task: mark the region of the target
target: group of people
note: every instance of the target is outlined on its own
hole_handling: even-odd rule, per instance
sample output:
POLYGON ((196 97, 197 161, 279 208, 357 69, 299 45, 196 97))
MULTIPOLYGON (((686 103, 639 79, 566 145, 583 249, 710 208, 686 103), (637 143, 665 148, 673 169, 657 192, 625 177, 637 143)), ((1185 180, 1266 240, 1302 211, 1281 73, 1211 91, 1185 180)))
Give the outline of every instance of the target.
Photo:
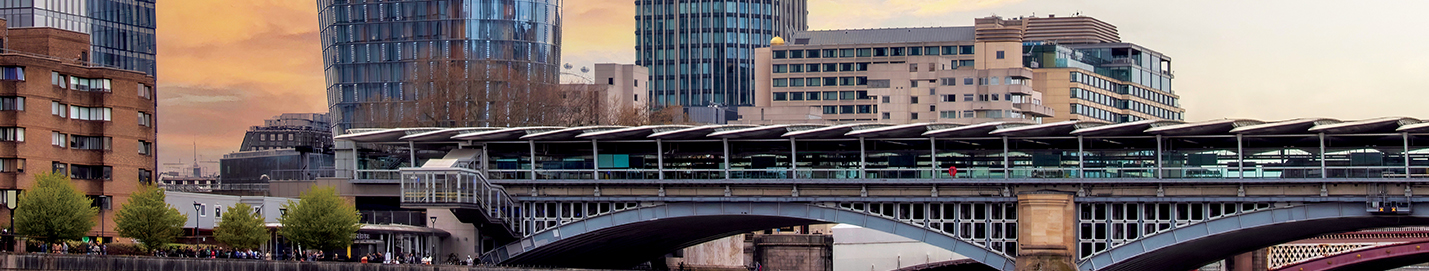
POLYGON ((225 248, 209 247, 184 247, 182 248, 172 248, 165 250, 155 250, 154 256, 159 257, 201 258, 226 259, 238 259, 273 260, 273 254, 257 250, 241 250, 225 248))
MULTIPOLYGON (((83 253, 87 255, 107 255, 107 245, 91 241, 83 244, 82 251, 77 253, 83 253)), ((68 243, 64 242, 49 245, 48 252, 56 254, 69 254, 72 248, 68 243)))
POLYGON ((432 265, 432 258, 430 255, 422 256, 412 253, 403 253, 399 251, 394 254, 393 252, 379 253, 371 253, 360 258, 360 263, 377 263, 379 262, 385 264, 415 264, 432 265))

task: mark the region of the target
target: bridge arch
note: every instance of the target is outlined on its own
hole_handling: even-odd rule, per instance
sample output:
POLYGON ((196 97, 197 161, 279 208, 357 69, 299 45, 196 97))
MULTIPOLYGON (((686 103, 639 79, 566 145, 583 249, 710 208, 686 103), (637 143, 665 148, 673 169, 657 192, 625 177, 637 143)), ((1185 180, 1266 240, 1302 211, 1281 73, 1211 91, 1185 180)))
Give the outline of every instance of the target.
POLYGON ((1256 249, 1308 238, 1318 235, 1372 228, 1412 225, 1429 225, 1429 204, 1415 204, 1411 215, 1375 215, 1367 212, 1364 203, 1313 203, 1246 213, 1230 216, 1195 224, 1187 225, 1121 245, 1078 262, 1078 269, 1088 271, 1157 270, 1190 270, 1211 262, 1256 249))
POLYGON ((1312 259, 1276 268, 1270 271, 1333 271, 1356 270, 1388 270, 1410 265, 1426 262, 1425 256, 1429 256, 1429 240, 1368 247, 1344 252, 1319 258, 1312 259))
POLYGON ((840 223, 854 225, 890 233, 944 248, 997 270, 1014 271, 1013 258, 934 230, 876 215, 807 203, 714 203, 682 202, 661 204, 596 216, 572 222, 528 236, 516 242, 498 248, 482 256, 482 262, 517 265, 579 267, 586 268, 622 268, 631 266, 677 249, 742 233, 772 228, 819 223, 840 223))

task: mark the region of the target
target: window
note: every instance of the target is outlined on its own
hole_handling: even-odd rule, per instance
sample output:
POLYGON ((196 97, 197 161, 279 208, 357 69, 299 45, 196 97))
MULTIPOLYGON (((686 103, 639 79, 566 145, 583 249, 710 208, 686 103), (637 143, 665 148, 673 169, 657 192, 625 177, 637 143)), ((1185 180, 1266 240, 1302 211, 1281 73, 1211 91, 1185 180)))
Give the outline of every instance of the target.
POLYGON ((822 106, 823 114, 837 114, 837 107, 835 106, 822 106))
POLYGON ((820 92, 807 92, 806 95, 805 95, 807 99, 811 101, 815 101, 820 100, 820 92))
POLYGON ((142 140, 138 140, 138 153, 142 155, 152 155, 153 143, 142 140))
POLYGON ((808 50, 805 52, 805 56, 808 58, 820 58, 820 50, 808 50))
POLYGON ((52 72, 52 85, 62 88, 68 88, 68 77, 57 72, 52 72))
POLYGON ((857 57, 871 57, 872 55, 872 49, 870 48, 860 48, 858 49, 857 50, 857 57))
POLYGON ((786 73, 788 72, 787 65, 783 65, 781 64, 779 65, 773 65, 773 73, 786 73))
POLYGON ((789 100, 792 101, 803 101, 804 99, 804 92, 790 92, 789 94, 788 92, 789 100))
POLYGON ((889 112, 885 112, 881 113, 881 118, 884 119, 890 119, 890 117, 891 117, 889 112))
POLYGON ((72 179, 89 180, 111 180, 112 168, 108 166, 75 165, 72 165, 70 169, 70 175, 72 179))
POLYGON ((0 97, 0 111, 24 111, 24 105, 25 97, 0 97))
POLYGON ((0 80, 24 81, 25 79, 24 67, 12 66, 4 66, 0 68, 0 80))
POLYGON ((939 55, 939 47, 937 46, 927 46, 929 47, 924 47, 924 50, 923 50, 926 55, 934 56, 939 55))
POLYGON ((152 115, 141 111, 139 112, 138 113, 138 122, 139 126, 152 127, 152 115))
POLYGON ((974 60, 960 60, 959 65, 960 66, 972 67, 975 66, 974 60))
POLYGON ((857 105, 856 108, 856 112, 859 114, 868 114, 873 113, 873 105, 857 105))
POLYGON ((140 184, 148 185, 146 184, 152 184, 153 179, 152 175, 152 171, 151 171, 144 169, 139 169, 139 171, 138 175, 140 184))
POLYGON ((607 81, 608 85, 614 85, 614 78, 606 78, 608 79, 607 81))
POLYGON ((834 49, 825 49, 823 50, 822 51, 822 58, 834 58, 838 57, 838 50, 834 49))
POLYGON ((989 85, 1000 85, 1000 78, 995 76, 989 79, 989 85))
POLYGON ((222 218, 222 213, 223 209, 221 205, 216 205, 216 207, 214 209, 214 213, 216 218, 222 218))
POLYGON ((789 79, 789 86, 792 87, 803 87, 804 85, 804 79, 802 78, 793 78, 789 79))
POLYGON ((918 87, 919 80, 910 80, 910 88, 914 88, 918 87))
POLYGON ((964 45, 966 46, 960 46, 960 53, 963 54, 973 54, 974 52, 974 46, 968 45, 964 45))
MULTIPOLYGON (((919 56, 923 55, 922 52, 922 47, 910 47, 908 48, 907 48, 909 57, 910 56, 919 56)), ((885 119, 887 119, 886 116, 885 119)))
POLYGON ((73 135, 69 136, 70 142, 70 148, 82 150, 111 150, 111 137, 91 136, 83 136, 73 135))
POLYGON ((825 91, 827 92, 822 92, 823 100, 839 100, 839 94, 838 92, 830 91, 825 91))
POLYGON ((52 101, 52 115, 63 117, 68 117, 69 110, 68 105, 62 104, 56 101, 52 101))
POLYGON ((1005 52, 1003 51, 996 51, 996 58, 999 59, 1005 59, 1005 52))
POLYGON ((870 88, 887 88, 891 87, 891 83, 890 80, 871 80, 870 84, 870 88))
POLYGON ((787 93, 785 92, 776 92, 774 93, 773 94, 773 100, 776 101, 785 101, 789 98, 787 98, 787 93))
POLYGON ((941 111, 943 112, 939 112, 941 118, 951 119, 955 119, 959 117, 959 115, 958 111, 941 111))
POLYGON ((821 70, 824 72, 835 72, 839 71, 837 63, 823 63, 822 66, 821 70))
POLYGON ((788 71, 792 73, 798 73, 803 72, 803 69, 804 65, 800 64, 793 64, 788 66, 788 71))
POLYGON ((970 102, 974 100, 974 94, 964 94, 963 97, 963 101, 970 102))
POLYGON ((853 91, 840 91, 840 100, 855 100, 856 98, 856 93, 853 91))
POLYGON ((64 148, 66 146, 66 142, 68 142, 68 138, 67 134, 56 132, 52 132, 52 145, 64 148))
POLYGON ((917 72, 918 70, 918 64, 916 63, 910 63, 909 66, 909 72, 917 72))
POLYGON ((52 162, 52 172, 60 174, 67 174, 69 173, 67 164, 58 162, 54 162, 53 164, 52 162))
POLYGON ((788 52, 789 56, 789 58, 795 59, 799 59, 804 58, 804 51, 802 50, 792 50, 788 52))
POLYGON ((804 66, 805 72, 819 72, 820 70, 820 64, 805 64, 804 66))
POLYGON ((901 47, 895 47, 893 48, 889 48, 891 57, 892 56, 904 56, 905 54, 905 48, 901 47))
POLYGON ((910 99, 910 103, 913 104, 918 104, 919 102, 919 97, 917 96, 911 96, 910 99))
POLYGON ((207 215, 207 204, 200 204, 200 208, 199 215, 201 217, 206 217, 207 215))
POLYGON ((25 159, 15 158, 0 158, 0 172, 7 173, 23 172, 25 163, 25 159))
POLYGON ((890 96, 883 96, 881 102, 884 103, 889 103, 890 101, 890 96))
POLYGON ((773 52, 773 58, 776 59, 783 59, 787 58, 787 51, 782 50, 778 50, 773 52))
POLYGON ((839 106, 840 114, 851 114, 855 113, 855 106, 851 105, 842 105, 844 106, 839 106))
POLYGON ((4 127, 0 129, 0 142, 25 142, 25 129, 21 127, 4 127))
POLYGON ((964 78, 963 86, 964 85, 973 85, 973 78, 964 78))
POLYGON ((92 107, 69 106, 70 110, 70 118, 78 120, 107 121, 111 121, 112 108, 92 107))
POLYGON ((975 116, 975 112, 971 110, 966 110, 964 111, 963 112, 963 118, 974 118, 975 116))
POLYGON ((878 57, 883 57, 888 56, 888 48, 873 48, 873 56, 878 57))
POLYGON ((940 78, 940 85, 947 86, 955 86, 957 81, 956 78, 940 78))
POLYGON ((915 112, 914 113, 910 113, 910 119, 915 120, 919 119, 919 114, 915 112))
POLYGON ((776 87, 787 87, 788 85, 788 79, 782 78, 780 79, 774 79, 773 82, 773 86, 776 87))
POLYGON ((83 91, 111 92, 111 79, 93 79, 70 76, 71 85, 73 89, 83 91))
POLYGON ((821 78, 806 78, 805 80, 807 86, 814 87, 821 86, 821 78))
POLYGON ((958 47, 956 46, 943 46, 941 47, 942 51, 942 55, 955 55, 958 53, 954 50, 958 47))
POLYGON ((927 111, 931 112, 935 112, 937 111, 936 109, 936 105, 929 105, 929 110, 927 111))
POLYGON ((839 57, 854 57, 855 55, 855 50, 853 49, 840 49, 839 52, 839 57))
POLYGON ((854 63, 839 63, 839 71, 854 71, 854 63))
POLYGON ((858 63, 855 63, 855 71, 868 71, 870 63, 868 62, 862 62, 858 63))
POLYGON ((942 102, 956 102, 956 94, 950 94, 948 95, 942 95, 942 102))

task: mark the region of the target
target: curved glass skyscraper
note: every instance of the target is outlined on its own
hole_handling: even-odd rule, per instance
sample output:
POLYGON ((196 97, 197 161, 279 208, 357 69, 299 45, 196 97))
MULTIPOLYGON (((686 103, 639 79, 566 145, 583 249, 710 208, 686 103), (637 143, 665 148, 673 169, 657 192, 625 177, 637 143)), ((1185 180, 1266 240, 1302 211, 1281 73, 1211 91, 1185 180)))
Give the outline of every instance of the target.
POLYGON ((99 65, 143 72, 156 77, 155 0, 25 0, 23 1, 0 1, 0 17, 6 20, 8 27, 50 27, 89 34, 91 38, 91 49, 88 55, 78 56, 81 60, 99 65))
POLYGON ((519 124, 530 117, 522 102, 531 99, 531 90, 555 86, 558 82, 560 55, 561 0, 318 0, 329 108, 337 134, 353 128, 479 126, 519 124))

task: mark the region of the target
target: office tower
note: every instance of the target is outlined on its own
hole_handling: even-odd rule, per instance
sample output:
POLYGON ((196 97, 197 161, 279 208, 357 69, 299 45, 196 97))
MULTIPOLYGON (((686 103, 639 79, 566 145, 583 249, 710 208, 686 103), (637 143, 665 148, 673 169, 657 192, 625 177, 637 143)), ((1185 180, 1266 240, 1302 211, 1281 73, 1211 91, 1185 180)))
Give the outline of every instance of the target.
POLYGON ((1011 18, 990 17, 976 19, 973 27, 900 28, 811 31, 795 31, 788 36, 774 38, 772 47, 756 50, 755 106, 739 108, 740 123, 773 124, 785 123, 914 122, 945 122, 966 124, 997 121, 1031 122, 1036 123, 1075 120, 1126 122, 1151 119, 1182 120, 1183 112, 1171 87, 1170 58, 1141 46, 1120 42, 1115 26, 1089 17, 1011 18))
POLYGON ((807 0, 781 0, 763 1, 741 0, 714 1, 637 0, 637 65, 650 68, 651 82, 648 86, 652 105, 657 107, 670 106, 698 107, 714 105, 737 106, 750 106, 755 103, 753 82, 755 70, 753 49, 769 46, 768 40, 776 36, 785 36, 794 31, 807 30, 807 0))
POLYGON ((263 126, 252 126, 246 133, 239 151, 247 151, 281 149, 302 149, 306 152, 330 152, 333 145, 328 114, 316 113, 285 113, 270 119, 266 120, 263 126))
POLYGON ((70 55, 57 55, 53 57, 76 59, 83 62, 92 62, 97 65, 138 71, 156 76, 155 0, 27 0, 25 1, 0 1, 0 18, 6 19, 9 27, 50 27, 88 34, 90 38, 88 50, 70 55))
POLYGON ((561 11, 559 0, 433 0, 391 2, 319 0, 318 4, 329 107, 335 134, 342 134, 350 128, 475 126, 524 124, 534 119, 539 109, 521 105, 534 91, 557 88, 560 58, 561 11))

